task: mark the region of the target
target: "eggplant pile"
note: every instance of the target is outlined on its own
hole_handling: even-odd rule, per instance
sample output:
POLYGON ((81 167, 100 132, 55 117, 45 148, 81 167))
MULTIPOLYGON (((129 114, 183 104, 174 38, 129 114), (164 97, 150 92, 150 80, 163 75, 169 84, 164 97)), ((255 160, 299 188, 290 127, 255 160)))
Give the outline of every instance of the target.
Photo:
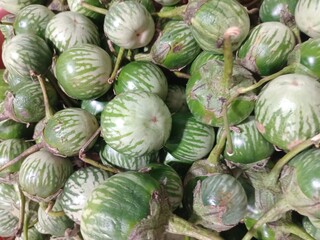
POLYGON ((0 9, 8 12, 0 21, 0 29, 5 39, 2 44, 2 59, 4 66, 0 73, 0 239, 33 240, 51 239, 62 240, 239 240, 320 239, 320 34, 318 12, 320 1, 315 0, 32 0, 0 0, 0 9))

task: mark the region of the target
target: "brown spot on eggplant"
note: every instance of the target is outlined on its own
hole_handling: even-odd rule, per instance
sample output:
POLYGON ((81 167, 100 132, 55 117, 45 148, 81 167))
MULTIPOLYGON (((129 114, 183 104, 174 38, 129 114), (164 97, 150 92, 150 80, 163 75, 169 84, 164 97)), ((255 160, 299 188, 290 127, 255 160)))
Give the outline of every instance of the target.
POLYGON ((184 22, 188 25, 192 25, 192 20, 193 16, 194 16, 201 6, 207 2, 207 0, 200 0, 196 1, 193 1, 189 2, 185 11, 184 18, 184 22))
POLYGON ((261 134, 264 134, 265 133, 265 129, 264 125, 259 122, 256 121, 256 126, 258 130, 261 134))
POLYGON ((296 140, 295 140, 289 143, 287 147, 288 150, 290 151, 291 150, 298 145, 304 141, 298 139, 296 140))

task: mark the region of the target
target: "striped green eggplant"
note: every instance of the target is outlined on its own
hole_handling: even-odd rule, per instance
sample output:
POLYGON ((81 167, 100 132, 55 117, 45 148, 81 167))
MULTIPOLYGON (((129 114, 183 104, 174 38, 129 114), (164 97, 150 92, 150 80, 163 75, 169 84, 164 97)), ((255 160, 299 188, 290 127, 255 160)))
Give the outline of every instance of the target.
POLYGON ((71 174, 64 185, 62 194, 59 197, 59 202, 62 209, 68 217, 76 223, 80 225, 81 213, 82 215, 82 210, 87 200, 91 193, 94 189, 96 187, 106 180, 111 174, 103 170, 91 166, 83 168, 78 170, 71 174))
MULTIPOLYGON (((43 139, 50 149, 56 152, 57 154, 67 156, 74 156, 79 154, 79 152, 83 146, 92 136, 97 130, 99 126, 97 119, 91 114, 85 110, 78 108, 65 108, 55 113, 48 121, 45 127, 43 134, 43 139)), ((88 149, 94 145, 95 141, 94 139, 89 145, 87 149, 88 149)))
POLYGON ((203 51, 198 54, 198 55, 192 62, 190 66, 190 67, 189 71, 191 75, 195 73, 197 71, 199 71, 200 67, 206 63, 207 63, 208 60, 216 59, 217 60, 223 60, 223 55, 214 53, 209 51, 203 51))
MULTIPOLYGON (((30 82, 22 86, 13 94, 7 94, 7 98, 5 101, 6 104, 10 106, 12 113, 15 116, 11 119, 24 123, 34 123, 39 121, 45 117, 45 106, 43 97, 43 93, 40 84, 37 82, 30 82)), ((45 84, 46 91, 48 96, 50 106, 54 109, 57 105, 58 101, 58 96, 54 88, 49 84, 45 84)))
POLYGON ((281 185, 285 198, 287 202, 291 207, 291 209, 294 209, 302 215, 307 216, 314 224, 318 223, 319 225, 320 212, 313 207, 320 203, 320 197, 319 186, 315 183, 320 181, 319 171, 320 169, 320 163, 318 160, 320 156, 320 150, 317 148, 310 148, 303 151, 290 160, 290 161, 287 165, 288 167, 283 169, 280 179, 281 185))
MULTIPOLYGON (((7 120, 0 121, 0 141, 6 140, 9 139, 32 139, 33 129, 33 125, 26 124, 17 122, 13 120, 9 119, 5 119, 7 120)), ((0 108, 1 110, 1 106, 0 108)))
POLYGON ((170 112, 168 108, 158 95, 152 93, 140 91, 134 91, 130 92, 125 92, 118 95, 106 105, 101 115, 101 132, 104 139, 112 148, 121 153, 131 156, 139 156, 157 151, 161 149, 169 137, 171 129, 171 125, 172 121, 170 112))
POLYGON ((115 44, 126 49, 134 49, 143 47, 150 43, 152 39, 155 32, 155 26, 154 21, 151 15, 148 11, 143 5, 138 2, 134 1, 125 1, 121 2, 112 4, 105 16, 104 23, 103 27, 105 35, 115 44))
POLYGON ((0 209, 0 236, 3 237, 11 237, 16 233, 16 229, 18 225, 19 219, 19 218, 15 216, 8 211, 3 209, 0 209))
MULTIPOLYGON (((9 118, 0 121, 0 141, 3 141, 9 139, 32 139, 33 129, 33 125, 26 124, 18 122, 17 122, 9 118)), ((4 102, 0 102, 0 112, 4 112, 4 102)))
POLYGON ((42 4, 46 1, 42 0, 0 0, 0 7, 13 14, 17 14, 19 11, 20 10, 26 6, 33 4, 42 4))
POLYGON ((189 111, 186 100, 185 86, 183 85, 173 84, 169 84, 168 88, 168 92, 165 102, 169 109, 171 113, 182 112, 187 112, 189 111))
POLYGON ((231 175, 220 173, 216 173, 198 181, 193 191, 193 195, 192 214, 189 220, 194 223, 219 232, 228 230, 237 225, 243 219, 247 212, 247 196, 244 189, 238 180, 231 175))
POLYGON ((262 22, 267 22, 271 21, 272 22, 276 21, 281 22, 287 25, 288 24, 294 24, 295 20, 294 19, 295 9, 298 2, 298 0, 263 0, 259 9, 259 16, 262 22))
POLYGON ((311 38, 319 38, 320 34, 320 30, 319 25, 320 19, 318 16, 318 11, 320 7, 320 2, 317 0, 299 0, 296 6, 295 11, 295 19, 297 26, 299 29, 301 31, 311 38))
POLYGON ((305 41, 300 44, 297 44, 294 49, 289 55, 288 60, 288 65, 292 64, 299 63, 308 68, 316 77, 320 78, 320 39, 318 38, 309 38, 309 39, 305 41))
MULTIPOLYGON (((39 207, 38 212, 38 222, 34 225, 37 231, 43 234, 48 234, 52 236, 53 237, 64 237, 67 229, 73 229, 74 226, 74 222, 65 215, 59 216, 51 216, 50 213, 46 213, 46 209, 39 207)), ((55 201, 51 211, 54 212, 63 211, 63 209, 61 206, 61 201, 59 196, 55 201)))
POLYGON ((107 144, 106 144, 100 149, 99 153, 101 160, 104 165, 111 165, 124 170, 133 170, 131 171, 138 170, 144 167, 151 162, 154 162, 158 160, 159 153, 157 151, 147 154, 145 154, 141 156, 128 156, 117 151, 112 148, 107 144))
POLYGON ((37 74, 43 74, 47 72, 50 65, 52 61, 52 52, 45 40, 38 36, 34 34, 27 33, 23 33, 15 36, 7 40, 6 44, 3 45, 2 57, 4 65, 8 71, 21 76, 21 77, 30 75, 30 72, 33 72, 37 74))
POLYGON ((114 84, 114 90, 117 95, 123 92, 128 91, 136 91, 136 90, 149 92, 157 94, 161 99, 165 100, 167 96, 168 90, 168 82, 166 77, 163 71, 158 66, 151 62, 139 61, 132 61, 124 66, 120 71, 114 84))
POLYGON ((319 94, 320 88, 320 84, 316 79, 306 75, 296 74, 286 74, 275 79, 265 86, 261 91, 256 102, 255 111, 256 124, 259 131, 268 141, 284 151, 290 150, 303 141, 319 133, 320 127, 320 98, 319 94))
POLYGON ((168 195, 168 200, 172 211, 176 210, 182 203, 183 191, 183 186, 182 181, 179 175, 178 174, 171 166, 163 164, 157 163, 149 163, 151 164, 147 164, 144 168, 140 169, 140 171, 148 173, 149 175, 155 179, 163 186, 165 190, 168 195))
MULTIPOLYGON (((223 103, 220 98, 223 97, 221 82, 221 78, 223 77, 223 71, 224 65, 223 61, 215 60, 209 60, 206 64, 201 67, 199 71, 195 72, 188 80, 186 88, 186 98, 189 109, 197 121, 216 127, 223 126, 223 115, 222 113, 223 103)), ((227 113, 229 124, 234 125, 239 123, 246 119, 250 115, 254 108, 255 102, 254 103, 255 93, 251 91, 239 97, 228 106, 227 113)), ((251 86, 255 81, 251 73, 239 64, 234 64, 232 76, 230 82, 230 87, 229 91, 231 96, 236 92, 238 88, 251 86)))
POLYGON ((80 13, 68 11, 64 11, 57 14, 48 22, 45 32, 45 37, 48 42, 60 53, 68 49, 69 48, 79 44, 88 43, 98 45, 100 44, 100 39, 98 29, 96 25, 88 18, 80 13))
POLYGON ((55 74, 59 84, 65 93, 72 98, 82 100, 98 98, 107 92, 112 87, 108 80, 112 70, 112 64, 111 59, 108 53, 97 45, 91 44, 79 44, 69 48, 60 54, 55 65, 55 74))
MULTIPOLYGON (((81 2, 84 2, 96 7, 105 8, 105 5, 107 4, 103 4, 100 0, 67 0, 68 6, 70 10, 70 11, 75 12, 82 14, 90 19, 95 22, 102 22, 104 18, 104 15, 100 13, 95 12, 86 8, 82 6, 81 7, 81 2)), ((103 2, 108 2, 108 0, 104 0, 103 2)))
POLYGON ((237 50, 249 33, 250 25, 250 21, 249 16, 245 8, 238 2, 234 0, 206 0, 198 1, 194 0, 188 2, 187 8, 184 14, 184 21, 188 24, 195 39, 203 50, 211 51, 219 54, 223 54, 223 36, 227 29, 231 27, 236 27, 240 29, 240 34, 231 38, 232 46, 233 51, 237 50))
MULTIPOLYGON (((32 142, 28 142, 22 139, 9 139, 1 142, 0 143, 0 166, 4 165, 19 155, 27 149, 33 145, 33 143, 32 142)), ((7 168, 0 172, 0 176, 6 175, 9 173, 13 173, 18 172, 22 163, 23 159, 20 159, 22 160, 13 165, 7 168)))
MULTIPOLYGON (((251 231, 247 233, 246 239, 250 239, 249 237, 253 236, 253 232, 257 230, 262 224, 271 222, 273 223, 275 219, 279 219, 279 217, 292 210, 293 210, 301 215, 313 220, 313 223, 319 223, 320 213, 317 208, 320 203, 320 194, 318 182, 320 181, 319 170, 320 172, 320 161, 319 163, 320 151, 318 148, 314 147, 305 150, 294 156, 282 170, 280 178, 279 178, 281 186, 281 196, 265 214, 258 220, 260 224, 255 224, 251 231)), ((308 239, 313 239, 310 235, 308 239)))
POLYGON ((278 22, 266 22, 258 25, 252 29, 249 36, 242 45, 239 50, 237 54, 237 58, 239 63, 251 71, 258 74, 262 76, 266 76, 274 73, 282 69, 287 63, 288 56, 295 46, 296 42, 295 37, 291 29, 282 23, 278 22))
POLYGON ((35 80, 33 77, 28 74, 28 75, 21 76, 13 73, 6 70, 5 73, 5 80, 9 86, 11 91, 14 93, 24 86, 25 84, 29 84, 35 80))
POLYGON ((149 239, 161 239, 164 232, 164 225, 166 224, 168 216, 164 210, 168 204, 164 201, 161 189, 160 183, 149 175, 144 173, 134 172, 125 172, 114 175, 94 189, 84 207, 81 219, 80 229, 84 240, 106 240, 149 239))
POLYGON ((151 56, 153 61, 158 64, 163 66, 168 69, 175 70, 180 69, 191 63, 200 52, 202 50, 193 36, 191 31, 187 24, 182 21, 172 20, 166 23, 161 33, 151 48, 151 56))
MULTIPOLYGON (((19 208, 19 200, 18 195, 13 185, 11 184, 4 183, 0 183, 0 209, 8 211, 12 213, 17 213, 19 208)), ((1 237, 1 233, 0 235, 1 237)))
MULTIPOLYGON (((274 147, 271 143, 266 140, 258 130, 256 126, 254 116, 249 116, 248 118, 239 124, 234 126, 234 127, 231 131, 231 137, 233 149, 233 153, 231 155, 227 153, 227 151, 225 148, 223 155, 225 159, 232 162, 236 164, 243 165, 255 163, 269 158, 274 152, 274 147)), ((224 128, 220 128, 218 134, 218 138, 220 137, 222 132, 224 128)))
POLYGON ((164 149, 168 152, 174 157, 180 159, 191 161, 195 161, 203 158, 210 152, 213 147, 215 140, 215 132, 214 128, 210 126, 197 121, 191 113, 187 112, 188 113, 176 113, 172 115, 172 129, 169 138, 165 144, 164 149))
POLYGON ((54 12, 49 9, 45 6, 38 4, 33 4, 27 6, 22 9, 16 14, 13 26, 15 33, 16 34, 27 33, 31 33, 35 34, 44 39, 45 37, 45 30, 47 25, 51 18, 55 16, 54 12))
POLYGON ((39 201, 52 195, 62 188, 69 177, 73 173, 73 168, 71 160, 67 158, 56 156, 49 152, 45 150, 41 150, 30 155, 25 159, 21 165, 19 173, 19 184, 22 190, 27 194, 36 198, 41 199, 37 201, 39 201))

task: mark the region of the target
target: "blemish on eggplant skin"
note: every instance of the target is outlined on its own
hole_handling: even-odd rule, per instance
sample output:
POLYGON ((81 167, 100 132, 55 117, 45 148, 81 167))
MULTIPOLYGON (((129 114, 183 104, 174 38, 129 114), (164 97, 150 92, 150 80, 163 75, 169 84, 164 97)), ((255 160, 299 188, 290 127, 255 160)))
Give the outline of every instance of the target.
POLYGON ((264 134, 265 132, 265 127, 263 126, 264 125, 256 121, 256 126, 258 130, 261 134, 264 134))
POLYGON ((296 140, 295 140, 291 142, 287 145, 287 149, 290 150, 291 150, 298 145, 304 141, 298 139, 296 140))
POLYGON ((181 51, 181 49, 184 47, 180 44, 178 44, 174 46, 173 49, 173 53, 175 53, 181 51))

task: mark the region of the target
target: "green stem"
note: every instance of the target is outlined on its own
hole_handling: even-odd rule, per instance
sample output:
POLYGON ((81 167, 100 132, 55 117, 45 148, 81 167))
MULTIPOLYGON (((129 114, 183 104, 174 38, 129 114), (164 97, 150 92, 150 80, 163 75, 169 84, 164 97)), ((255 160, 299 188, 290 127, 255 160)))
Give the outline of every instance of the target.
POLYGON ((295 25, 291 27, 292 32, 293 32, 297 42, 297 44, 301 44, 302 41, 301 40, 299 27, 298 29, 297 25, 295 25))
POLYGON ((15 235, 20 236, 21 232, 23 229, 24 224, 25 220, 25 209, 26 201, 25 197, 20 188, 19 184, 14 184, 14 188, 17 193, 19 200, 19 219, 17 234, 15 235))
POLYGON ((41 202, 39 204, 43 211, 45 211, 47 215, 51 216, 52 217, 61 217, 65 216, 65 212, 63 211, 52 211, 52 208, 54 203, 52 202, 49 203, 41 202))
POLYGON ((227 136, 226 131, 223 131, 222 135, 220 136, 219 140, 214 147, 212 151, 211 151, 207 160, 212 164, 214 165, 218 165, 221 153, 222 153, 226 143, 227 136))
POLYGON ((85 8, 94 12, 99 13, 105 15, 107 14, 108 10, 104 8, 98 7, 87 3, 83 1, 81 2, 81 6, 85 8))
POLYGON ((170 10, 165 11, 161 11, 152 13, 152 15, 161 18, 174 18, 179 17, 183 18, 185 11, 187 7, 187 5, 181 5, 183 6, 176 7, 170 10))
POLYGON ((271 187, 275 185, 279 177, 280 173, 282 169, 291 159, 304 150, 312 146, 313 145, 319 145, 320 141, 320 134, 318 134, 313 137, 304 141, 296 146, 290 151, 284 155, 281 159, 279 159, 270 172, 267 177, 267 183, 269 187, 271 187))
POLYGON ((167 232, 175 234, 187 236, 195 238, 199 240, 222 240, 224 239, 220 237, 217 232, 211 231, 204 228, 202 228, 191 223, 173 214, 172 214, 170 218, 169 217, 168 225, 166 231, 167 232))
POLYGON ((257 89, 266 83, 282 75, 292 73, 296 70, 296 64, 292 64, 283 68, 283 69, 273 74, 263 78, 256 83, 248 87, 242 87, 237 89, 237 94, 236 92, 235 96, 232 96, 229 101, 230 103, 236 98, 240 95, 254 90, 257 89))
POLYGON ((15 164, 24 158, 37 151, 43 148, 43 143, 38 143, 34 145, 33 145, 24 151, 19 155, 5 164, 0 167, 0 172, 9 167, 15 164))
POLYGON ((150 63, 153 59, 152 60, 152 55, 149 53, 137 53, 139 54, 135 54, 133 58, 134 58, 135 61, 150 61, 150 63))
POLYGON ((276 226, 277 229, 282 232, 292 234, 297 236, 301 238, 301 239, 308 240, 316 240, 311 236, 302 228, 293 223, 283 223, 279 226, 276 226))
POLYGON ((79 105, 79 103, 75 100, 70 98, 64 93, 60 87, 56 78, 52 73, 51 71, 47 71, 46 75, 45 75, 56 91, 61 98, 63 102, 66 107, 78 107, 79 105))
POLYGON ((232 77, 233 69, 233 53, 232 49, 231 36, 238 33, 239 32, 235 32, 239 29, 230 28, 225 32, 224 36, 224 40, 223 45, 224 43, 224 69, 223 76, 221 84, 222 88, 223 88, 224 94, 225 99, 229 99, 230 91, 229 93, 230 86, 230 82, 232 77))
POLYGON ((260 219, 258 219, 251 229, 250 229, 242 239, 243 240, 251 240, 254 236, 256 232, 257 229, 264 224, 270 222, 277 220, 283 214, 288 211, 292 209, 292 208, 287 202, 285 198, 281 198, 283 199, 278 200, 273 207, 266 212, 260 219))
POLYGON ((50 104, 46 89, 44 82, 44 80, 42 76, 41 75, 37 75, 37 78, 40 84, 43 95, 44 100, 45 112, 45 120, 49 120, 53 115, 53 111, 50 104))
POLYGON ((23 226, 23 238, 24 240, 28 240, 29 235, 28 237, 29 221, 29 206, 30 200, 28 199, 27 198, 25 207, 27 210, 27 212, 26 212, 24 221, 23 226))
POLYGON ((232 76, 233 70, 233 54, 232 47, 231 36, 238 35, 240 34, 240 30, 238 28, 232 27, 228 29, 227 29, 225 33, 224 34, 224 68, 223 77, 221 81, 221 86, 223 90, 223 95, 222 99, 223 103, 222 114, 223 112, 224 127, 224 131, 226 131, 227 141, 227 153, 232 155, 233 151, 233 147, 231 135, 230 131, 228 118, 227 114, 228 110, 228 105, 227 103, 230 98, 230 84, 232 76))
POLYGON ((104 165, 89 158, 87 158, 85 154, 82 154, 80 157, 80 159, 84 162, 96 167, 103 170, 113 173, 117 173, 121 172, 120 170, 114 167, 110 166, 104 165))
POLYGON ((185 73, 177 71, 175 71, 173 72, 175 76, 180 77, 178 78, 189 79, 190 78, 190 74, 185 73))
POLYGON ((233 145, 232 140, 231 133, 229 125, 229 123, 227 115, 227 107, 228 107, 225 102, 223 105, 223 112, 224 126, 224 130, 226 133, 227 143, 226 147, 226 151, 228 155, 232 155, 233 153, 233 145))
POLYGON ((114 80, 116 76, 118 71, 120 68, 121 62, 124 55, 125 50, 122 46, 119 50, 113 71, 109 79, 108 80, 109 83, 112 83, 114 80))

